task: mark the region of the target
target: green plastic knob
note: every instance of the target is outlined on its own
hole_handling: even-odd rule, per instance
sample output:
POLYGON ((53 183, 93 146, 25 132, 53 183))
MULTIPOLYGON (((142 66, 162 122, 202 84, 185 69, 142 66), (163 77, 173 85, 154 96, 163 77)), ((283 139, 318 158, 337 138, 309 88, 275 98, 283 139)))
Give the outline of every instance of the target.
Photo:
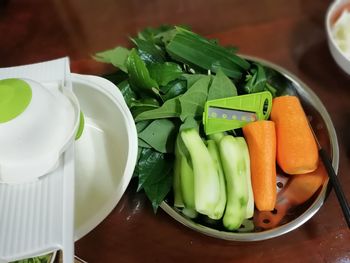
POLYGON ((0 80, 0 123, 4 123, 9 121, 15 118, 25 111, 29 104, 31 100, 32 96, 32 91, 28 83, 20 79, 16 79, 6 79, 0 80))

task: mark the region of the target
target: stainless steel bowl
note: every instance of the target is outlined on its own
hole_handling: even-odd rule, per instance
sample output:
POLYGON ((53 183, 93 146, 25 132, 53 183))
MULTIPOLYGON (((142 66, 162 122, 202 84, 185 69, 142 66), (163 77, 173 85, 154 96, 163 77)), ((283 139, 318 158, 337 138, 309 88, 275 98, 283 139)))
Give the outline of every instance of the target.
MULTIPOLYGON (((332 158, 332 163, 336 172, 338 171, 339 159, 339 148, 336 133, 330 117, 321 101, 313 91, 308 87, 302 81, 285 69, 270 62, 255 57, 247 56, 241 56, 251 61, 258 62, 274 70, 283 76, 288 83, 288 87, 285 93, 292 95, 296 95, 299 97, 316 135, 324 149, 326 149, 332 158)), ((213 228, 197 223, 186 217, 165 201, 161 203, 161 208, 173 218, 184 225, 196 231, 206 235, 222 239, 234 241, 255 241, 264 240, 279 236, 289 232, 299 227, 311 218, 320 208, 325 200, 328 182, 328 180, 323 184, 322 188, 315 197, 311 201, 313 202, 307 202, 307 206, 302 207, 294 218, 286 222, 285 221, 278 226, 274 228, 266 230, 247 233, 230 232, 213 228)))

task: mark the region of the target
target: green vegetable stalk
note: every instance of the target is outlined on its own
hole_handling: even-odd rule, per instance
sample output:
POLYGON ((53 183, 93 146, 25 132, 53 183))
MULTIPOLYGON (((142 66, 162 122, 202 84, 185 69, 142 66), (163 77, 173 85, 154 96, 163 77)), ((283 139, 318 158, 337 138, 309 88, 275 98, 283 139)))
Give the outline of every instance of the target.
POLYGON ((181 179, 181 155, 179 151, 178 143, 176 141, 175 150, 174 170, 173 182, 174 202, 174 206, 179 208, 183 208, 184 206, 183 197, 182 199, 181 179))
POLYGON ((194 177, 194 184, 195 206, 197 212, 204 214, 210 217, 212 217, 215 213, 216 208, 220 199, 220 182, 218 172, 214 162, 207 148, 199 134, 195 128, 182 130, 180 133, 181 138, 188 153, 193 171, 194 177))
POLYGON ((210 154, 215 164, 218 173, 220 186, 220 196, 218 204, 216 206, 213 214, 209 216, 210 218, 215 219, 217 220, 222 218, 226 205, 226 187, 225 178, 219 154, 219 151, 216 142, 213 140, 208 140, 207 142, 207 146, 210 154))
POLYGON ((242 154, 242 147, 237 138, 230 135, 226 135, 219 141, 219 150, 224 172, 226 181, 227 199, 226 209, 223 218, 223 223, 226 228, 230 230, 235 230, 239 228, 246 216, 247 204, 249 197, 247 176, 250 176, 245 158, 242 154))
POLYGON ((237 142, 241 151, 241 154, 245 162, 246 171, 246 175, 248 191, 248 200, 247 205, 246 214, 245 218, 249 218, 253 217, 254 211, 254 199, 252 186, 251 181, 250 163, 250 159, 248 147, 246 142, 244 138, 242 137, 236 137, 237 142))
POLYGON ((181 138, 178 137, 176 141, 175 150, 174 173, 173 185, 174 195, 174 206, 182 209, 182 213, 186 215, 187 217, 191 218, 195 218, 198 214, 195 209, 194 188, 194 176, 193 171, 188 161, 186 155, 182 151, 180 144, 181 138))

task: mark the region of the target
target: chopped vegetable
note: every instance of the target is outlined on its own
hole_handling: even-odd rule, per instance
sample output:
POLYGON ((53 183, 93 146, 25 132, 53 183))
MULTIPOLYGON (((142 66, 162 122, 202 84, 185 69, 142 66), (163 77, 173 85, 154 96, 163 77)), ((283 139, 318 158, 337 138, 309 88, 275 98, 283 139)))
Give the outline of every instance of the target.
POLYGON ((242 137, 237 137, 236 139, 238 144, 241 151, 241 154, 245 162, 246 171, 246 175, 248 191, 248 199, 246 213, 245 218, 249 218, 253 217, 254 211, 254 197, 252 188, 251 177, 250 162, 250 158, 247 144, 244 138, 242 137))
POLYGON ((275 126, 273 122, 263 120, 250 123, 243 127, 243 132, 248 144, 250 159, 252 185, 255 204, 258 210, 263 211, 271 211, 275 208, 277 190, 276 192, 276 139, 275 126))
POLYGON ((188 152, 194 175, 194 183, 195 205, 196 211, 202 214, 204 214, 212 218, 217 205, 220 198, 220 182, 218 173, 214 162, 208 150, 196 129, 188 129, 180 131, 180 135, 185 147, 188 152))
POLYGON ((286 195, 289 201, 294 205, 298 205, 303 203, 312 197, 315 192, 321 187, 324 182, 328 177, 324 166, 322 162, 320 162, 317 169, 310 173, 303 174, 293 175, 286 186, 285 193, 285 197, 286 195))
POLYGON ((219 152, 218 147, 215 141, 213 140, 208 140, 207 142, 207 146, 210 154, 215 164, 218 173, 220 186, 220 197, 213 214, 210 218, 215 219, 217 220, 222 218, 226 205, 226 186, 224 174, 222 166, 219 152))
POLYGON ((179 146, 181 138, 178 138, 176 143, 176 147, 175 158, 179 160, 180 176, 180 180, 181 192, 183 201, 186 208, 191 209, 195 209, 195 205, 194 184, 194 174, 192 168, 189 163, 186 156, 182 150, 180 144, 179 146))
POLYGON ((277 162, 284 172, 288 174, 299 174, 308 173, 316 170, 318 163, 318 150, 316 142, 303 109, 299 100, 296 96, 281 96, 283 97, 278 97, 273 100, 271 115, 271 120, 275 122, 277 139, 277 162))
POLYGON ((181 179, 181 161, 182 157, 179 151, 178 142, 178 138, 175 147, 175 152, 174 169, 173 182, 174 202, 174 206, 176 207, 183 208, 184 206, 183 197, 182 199, 181 179))
POLYGON ((299 205, 305 202, 311 198, 323 184, 327 178, 327 173, 321 161, 319 165, 315 171, 310 173, 297 175, 293 175, 289 180, 284 189, 278 196, 278 200, 275 208, 274 213, 268 212, 261 212, 254 218, 256 225, 265 229, 270 229, 275 227, 279 225, 281 221, 291 207, 299 205))
POLYGON ((226 135, 219 141, 219 150, 226 181, 227 199, 226 209, 223 218, 223 223, 226 228, 230 230, 238 229, 241 225, 246 216, 247 204, 249 198, 247 177, 250 176, 248 167, 245 167, 247 163, 245 159, 246 156, 242 155, 242 145, 237 142, 238 139, 230 135, 226 135))

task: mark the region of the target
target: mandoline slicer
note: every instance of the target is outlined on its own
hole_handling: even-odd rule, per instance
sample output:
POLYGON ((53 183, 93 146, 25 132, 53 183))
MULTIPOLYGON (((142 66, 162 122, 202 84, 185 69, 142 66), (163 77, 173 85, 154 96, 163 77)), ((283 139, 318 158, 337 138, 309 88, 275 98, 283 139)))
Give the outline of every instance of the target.
MULTIPOLYGON (((0 184, 0 263, 15 261, 38 256, 61 250, 63 254, 63 263, 72 263, 74 259, 74 150, 74 142, 68 146, 68 148, 60 155, 57 167, 51 172, 33 181, 15 184, 10 184, 4 183, 0 184)), ((35 64, 10 68, 4 68, 0 69, 0 79, 11 78, 28 78, 44 84, 55 82, 69 90, 73 89, 72 88, 68 58, 64 58, 42 63, 35 64)))
POLYGON ((243 127, 246 123, 261 120, 267 119, 270 114, 272 106, 272 96, 269 91, 262 92, 226 98, 206 101, 203 116, 203 122, 206 135, 235 129, 243 127))

